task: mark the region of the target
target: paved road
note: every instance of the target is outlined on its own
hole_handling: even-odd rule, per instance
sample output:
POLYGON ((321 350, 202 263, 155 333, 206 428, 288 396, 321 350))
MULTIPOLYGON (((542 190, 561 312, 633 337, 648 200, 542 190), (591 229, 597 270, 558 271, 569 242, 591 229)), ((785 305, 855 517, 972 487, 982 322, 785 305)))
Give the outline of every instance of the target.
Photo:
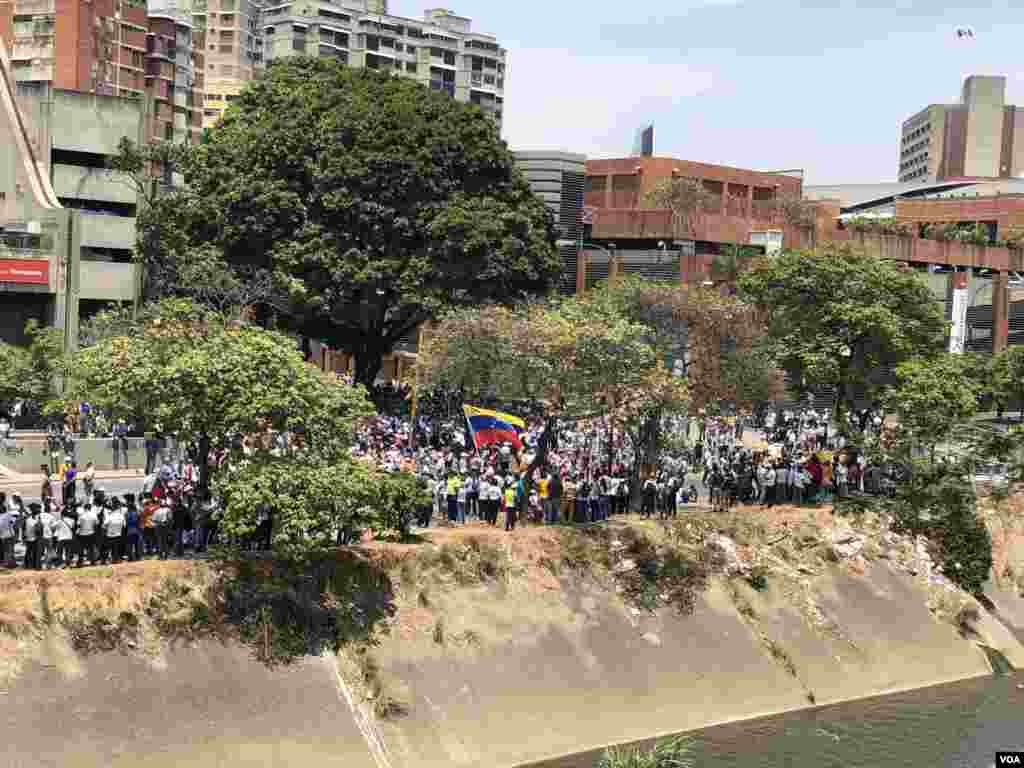
MULTIPOLYGON (((100 481, 96 483, 96 488, 104 488, 110 494, 119 496, 127 492, 141 493, 143 478, 140 476, 136 478, 114 479, 100 481)), ((14 492, 20 493, 27 504, 40 501, 39 491, 41 483, 34 481, 24 484, 0 485, 0 492, 6 493, 9 498, 14 492)), ((79 500, 84 499, 84 495, 79 485, 79 500)))

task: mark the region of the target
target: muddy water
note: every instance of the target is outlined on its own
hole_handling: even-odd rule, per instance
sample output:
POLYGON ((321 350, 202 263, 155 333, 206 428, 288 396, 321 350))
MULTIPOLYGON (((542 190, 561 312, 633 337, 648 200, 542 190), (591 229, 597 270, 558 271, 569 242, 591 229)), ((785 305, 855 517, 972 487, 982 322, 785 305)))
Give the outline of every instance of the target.
MULTIPOLYGON (((918 766, 954 768, 990 768, 997 750, 1024 750, 1024 672, 1011 675, 983 677, 961 682, 710 728, 692 734, 695 766, 719 768, 891 768, 918 766)), ((594 768, 599 753, 591 752, 536 764, 529 768, 594 768)))

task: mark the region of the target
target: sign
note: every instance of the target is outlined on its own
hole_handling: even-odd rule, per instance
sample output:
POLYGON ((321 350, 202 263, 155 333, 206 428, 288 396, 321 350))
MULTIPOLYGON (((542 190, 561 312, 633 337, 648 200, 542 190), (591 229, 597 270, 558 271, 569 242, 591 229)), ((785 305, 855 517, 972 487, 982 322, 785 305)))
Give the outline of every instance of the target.
POLYGON ((966 331, 966 319, 968 299, 968 290, 964 288, 954 288, 952 299, 952 326, 948 352, 956 354, 963 354, 966 331))
POLYGON ((13 283, 47 285, 49 281, 49 260, 32 259, 0 259, 0 282, 13 283))

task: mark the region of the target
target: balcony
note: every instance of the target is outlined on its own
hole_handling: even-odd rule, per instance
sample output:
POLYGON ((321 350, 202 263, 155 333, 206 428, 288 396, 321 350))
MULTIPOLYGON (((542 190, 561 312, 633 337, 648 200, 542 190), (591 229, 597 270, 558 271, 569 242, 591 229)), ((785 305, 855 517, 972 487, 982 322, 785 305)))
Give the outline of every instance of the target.
POLYGON ((79 281, 79 299, 115 301, 129 301, 134 299, 137 282, 136 264, 131 264, 82 260, 80 264, 79 281))
POLYGON ((82 246, 92 247, 132 249, 135 243, 135 217, 130 217, 83 212, 80 218, 81 222, 81 236, 80 241, 82 246))
POLYGON ((38 36, 19 38, 15 40, 12 53, 12 60, 52 59, 54 52, 53 44, 54 40, 52 36, 38 36))
POLYGON ((55 14, 56 10, 56 5, 55 0, 19 0, 17 7, 17 14, 23 15, 55 14))
POLYGON ((104 169, 93 169, 70 165, 53 164, 53 185, 58 197, 132 204, 136 204, 136 195, 134 189, 126 182, 121 181, 112 173, 104 169))

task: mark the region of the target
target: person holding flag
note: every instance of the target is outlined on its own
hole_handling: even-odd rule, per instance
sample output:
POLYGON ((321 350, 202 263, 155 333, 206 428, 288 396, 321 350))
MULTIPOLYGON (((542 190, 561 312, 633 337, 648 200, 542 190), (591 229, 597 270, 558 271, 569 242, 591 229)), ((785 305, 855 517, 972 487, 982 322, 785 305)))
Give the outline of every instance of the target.
POLYGON ((520 451, 523 446, 520 434, 527 428, 524 420, 514 415, 464 404, 463 409, 475 446, 478 451, 484 446, 507 442, 520 451))

